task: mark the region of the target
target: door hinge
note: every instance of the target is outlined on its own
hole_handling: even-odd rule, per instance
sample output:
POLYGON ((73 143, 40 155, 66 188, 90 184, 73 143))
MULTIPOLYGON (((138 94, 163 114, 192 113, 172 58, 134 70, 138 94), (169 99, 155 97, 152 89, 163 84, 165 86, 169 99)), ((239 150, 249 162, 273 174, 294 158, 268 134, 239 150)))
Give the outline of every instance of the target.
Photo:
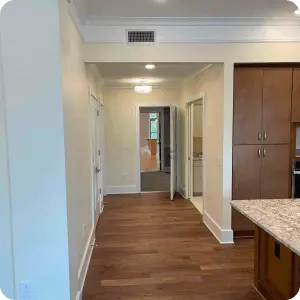
POLYGON ((98 154, 100 157, 101 152, 102 151, 98 150, 98 154))
POLYGON ((102 193, 102 189, 100 187, 99 191, 101 195, 102 193))
POLYGON ((97 110, 97 116, 101 115, 100 114, 99 110, 97 110))

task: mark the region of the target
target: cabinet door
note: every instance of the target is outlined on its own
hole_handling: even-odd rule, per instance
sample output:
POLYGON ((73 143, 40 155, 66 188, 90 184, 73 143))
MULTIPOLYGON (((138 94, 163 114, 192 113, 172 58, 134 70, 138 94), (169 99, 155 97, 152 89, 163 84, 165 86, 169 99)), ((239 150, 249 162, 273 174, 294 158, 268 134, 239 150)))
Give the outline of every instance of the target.
POLYGON ((300 122, 300 69, 295 69, 293 75, 293 87, 292 106, 292 122, 300 122))
POLYGON ((246 144, 261 144, 262 120, 262 103, 263 81, 263 72, 261 68, 235 68, 234 91, 234 119, 233 142, 235 145, 246 144))
POLYGON ((290 145, 263 145, 263 153, 261 173, 261 199, 281 199, 290 197, 291 176, 290 157, 290 145))
POLYGON ((263 144, 288 144, 290 141, 291 115, 292 89, 292 77, 293 71, 291 68, 287 69, 264 69, 263 103, 263 144))
MULTIPOLYGON (((233 200, 260 199, 261 171, 261 156, 262 154, 260 145, 238 145, 233 147, 233 179, 232 196, 233 200)), ((238 212, 234 208, 232 211, 232 229, 235 231, 245 231, 254 230, 253 223, 248 219, 243 216, 238 212)))

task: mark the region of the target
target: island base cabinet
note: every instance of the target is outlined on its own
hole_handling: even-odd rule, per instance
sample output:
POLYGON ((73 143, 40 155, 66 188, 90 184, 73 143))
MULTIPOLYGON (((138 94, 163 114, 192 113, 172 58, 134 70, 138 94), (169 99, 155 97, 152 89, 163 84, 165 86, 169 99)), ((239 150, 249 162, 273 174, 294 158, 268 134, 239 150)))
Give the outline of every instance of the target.
POLYGON ((286 300, 294 298, 298 292, 300 287, 300 270, 299 257, 293 252, 271 236, 262 229, 256 226, 255 231, 255 276, 254 281, 256 289, 268 300, 286 300))

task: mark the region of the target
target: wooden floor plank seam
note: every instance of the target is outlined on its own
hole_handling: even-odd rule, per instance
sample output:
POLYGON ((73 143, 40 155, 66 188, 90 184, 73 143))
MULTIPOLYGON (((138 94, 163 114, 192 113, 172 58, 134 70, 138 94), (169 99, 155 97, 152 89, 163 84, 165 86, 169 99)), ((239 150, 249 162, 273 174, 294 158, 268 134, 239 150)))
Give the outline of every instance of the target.
POLYGON ((137 195, 107 196, 108 205, 101 216, 96 233, 96 243, 89 268, 83 293, 82 300, 228 300, 262 300, 252 286, 253 278, 253 240, 239 240, 233 245, 220 245, 205 226, 199 213, 190 202, 179 198, 172 202, 168 199, 168 194, 141 194, 137 195))

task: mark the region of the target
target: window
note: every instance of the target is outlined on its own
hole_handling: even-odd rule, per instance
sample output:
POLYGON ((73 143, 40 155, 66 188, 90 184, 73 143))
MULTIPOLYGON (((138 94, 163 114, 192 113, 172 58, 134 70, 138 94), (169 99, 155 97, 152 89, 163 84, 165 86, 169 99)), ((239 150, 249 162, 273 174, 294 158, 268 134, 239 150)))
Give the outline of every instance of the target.
POLYGON ((151 113, 149 114, 150 122, 150 138, 153 139, 158 139, 158 113, 151 113))

